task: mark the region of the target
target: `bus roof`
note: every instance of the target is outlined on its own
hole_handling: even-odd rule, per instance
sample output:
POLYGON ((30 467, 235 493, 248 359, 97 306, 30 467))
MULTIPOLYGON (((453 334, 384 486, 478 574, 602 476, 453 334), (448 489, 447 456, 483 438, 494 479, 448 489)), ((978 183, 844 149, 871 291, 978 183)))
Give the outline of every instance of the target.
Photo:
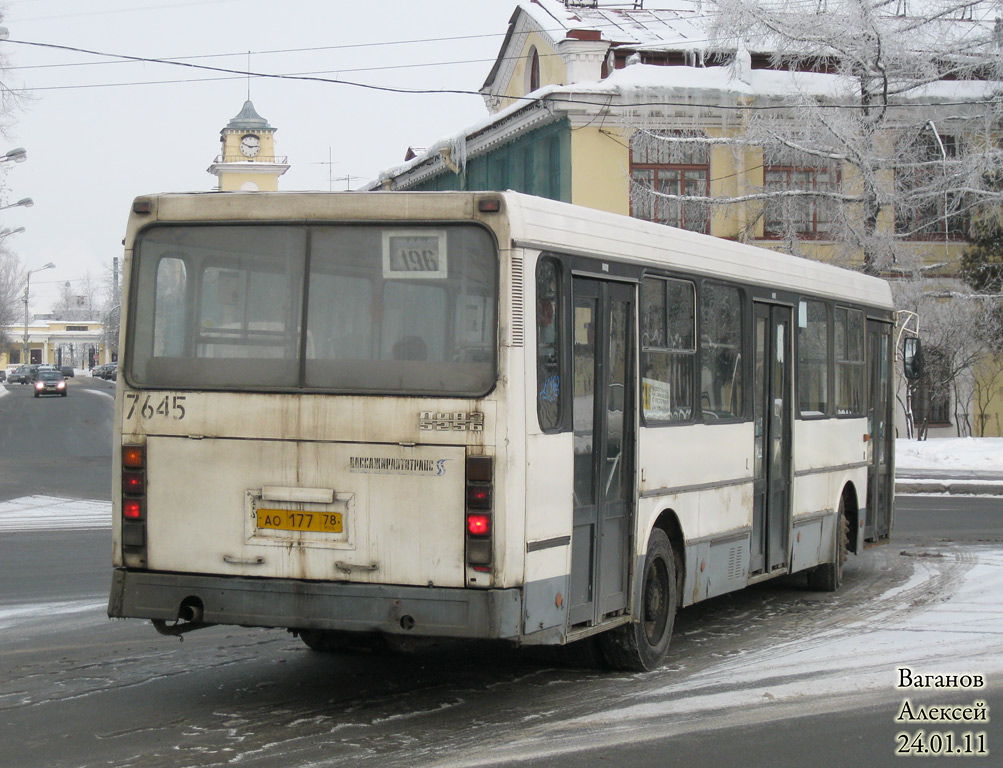
POLYGON ((851 301, 893 310, 892 290, 886 281, 863 273, 776 251, 610 213, 515 193, 504 193, 511 225, 512 239, 517 244, 546 250, 567 251, 599 257, 623 258, 625 254, 636 263, 851 301))

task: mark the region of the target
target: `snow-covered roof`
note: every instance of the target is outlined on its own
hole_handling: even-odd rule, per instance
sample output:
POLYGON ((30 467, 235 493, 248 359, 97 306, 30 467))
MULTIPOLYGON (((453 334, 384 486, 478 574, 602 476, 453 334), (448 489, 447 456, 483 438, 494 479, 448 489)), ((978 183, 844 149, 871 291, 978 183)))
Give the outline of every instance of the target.
POLYGON ((709 43, 706 28, 710 17, 707 3, 702 0, 675 0, 671 8, 653 9, 622 9, 595 7, 568 7, 556 0, 534 0, 520 3, 519 8, 533 18, 555 40, 560 40, 571 30, 597 30, 603 39, 617 45, 626 45, 632 47, 671 46, 675 49, 704 48, 709 43))
MULTIPOLYGON (((530 16, 555 43, 567 37, 569 32, 589 30, 596 32, 613 47, 634 51, 726 51, 735 49, 735 41, 726 39, 713 31, 720 13, 713 0, 669 0, 656 9, 615 8, 567 6, 558 0, 525 0, 518 5, 518 10, 530 16)), ((988 0, 974 0, 966 5, 952 3, 949 7, 941 0, 901 0, 875 9, 875 18, 890 31, 911 36, 911 46, 923 50, 934 50, 970 36, 973 26, 990 27, 995 23, 995 3, 988 0), (917 18, 933 19, 935 23, 915 24, 917 18)), ((819 29, 813 18, 859 15, 859 4, 845 0, 827 0, 815 10, 800 4, 791 7, 787 0, 764 1, 760 5, 773 11, 784 11, 804 26, 806 44, 811 45, 812 34, 819 29)), ((768 33, 743 41, 751 52, 772 53, 777 50, 776 42, 768 33)))

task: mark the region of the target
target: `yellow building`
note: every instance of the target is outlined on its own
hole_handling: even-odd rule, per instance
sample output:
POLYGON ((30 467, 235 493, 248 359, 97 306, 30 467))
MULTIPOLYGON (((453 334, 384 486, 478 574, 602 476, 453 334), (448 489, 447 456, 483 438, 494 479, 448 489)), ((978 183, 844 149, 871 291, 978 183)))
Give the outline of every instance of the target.
POLYGON ((27 357, 23 353, 25 342, 25 328, 23 323, 9 326, 6 330, 11 340, 7 348, 0 351, 0 369, 25 362, 39 364, 69 365, 82 370, 112 361, 113 348, 106 343, 104 323, 92 320, 51 320, 35 319, 28 322, 27 330, 27 357))
POLYGON ((286 162, 286 158, 277 156, 275 152, 275 128, 256 112, 249 98, 241 110, 220 132, 220 153, 206 171, 218 177, 218 190, 223 191, 278 191, 278 178, 286 172, 290 166, 286 162))
MULTIPOLYGON (((774 61, 769 50, 708 50, 708 14, 699 12, 699 3, 682 3, 674 10, 615 9, 549 0, 521 1, 511 18, 505 39, 481 91, 491 116, 471 128, 436 144, 384 175, 366 189, 457 190, 514 190, 644 219, 858 268, 864 265, 891 278, 898 276, 893 258, 874 266, 864 248, 851 243, 823 198, 785 196, 792 189, 854 195, 861 187, 861 173, 849 162, 827 164, 799 161, 745 140, 751 111, 778 110, 792 125, 798 118, 789 108, 796 95, 791 72, 774 61)), ((936 276, 948 288, 965 241, 964 214, 952 214, 954 199, 945 194, 912 211, 885 204, 876 218, 876 232, 897 239, 895 247, 913 263, 926 264, 925 277, 936 276)), ((912 137, 914 154, 936 169, 962 142, 930 122, 930 129, 912 137)), ((836 75, 822 69, 798 72, 797 88, 830 99, 836 75)), ((906 181, 881 170, 878 181, 886 190, 906 181)), ((941 404, 943 434, 953 434, 948 409, 941 404)), ((958 92, 958 81, 943 84, 944 94, 958 92)), ((951 110, 960 115, 966 110, 953 95, 951 110)))

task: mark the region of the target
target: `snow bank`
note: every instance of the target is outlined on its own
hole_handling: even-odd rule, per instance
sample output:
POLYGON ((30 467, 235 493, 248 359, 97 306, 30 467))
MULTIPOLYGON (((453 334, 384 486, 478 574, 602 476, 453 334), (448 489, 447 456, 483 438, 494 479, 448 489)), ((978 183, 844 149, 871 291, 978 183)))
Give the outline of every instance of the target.
POLYGON ((933 438, 923 441, 900 439, 896 440, 896 468, 908 470, 935 469, 950 470, 994 471, 1003 473, 1003 438, 933 438))

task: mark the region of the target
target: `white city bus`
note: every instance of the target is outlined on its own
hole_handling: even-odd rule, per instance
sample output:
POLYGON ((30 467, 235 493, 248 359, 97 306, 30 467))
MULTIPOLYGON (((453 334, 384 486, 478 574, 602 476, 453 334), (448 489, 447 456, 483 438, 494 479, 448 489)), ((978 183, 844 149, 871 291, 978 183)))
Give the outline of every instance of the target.
POLYGON ((617 668, 651 669, 666 653, 676 609, 773 577, 804 571, 811 587, 836 589, 846 554, 888 537, 892 520, 892 300, 887 283, 852 271, 642 221, 508 192, 504 193, 209 193, 139 197, 128 225, 114 464, 114 575, 108 615, 152 619, 159 631, 175 634, 215 624, 289 628, 314 649, 331 649, 354 637, 496 638, 526 645, 581 642, 617 668))

